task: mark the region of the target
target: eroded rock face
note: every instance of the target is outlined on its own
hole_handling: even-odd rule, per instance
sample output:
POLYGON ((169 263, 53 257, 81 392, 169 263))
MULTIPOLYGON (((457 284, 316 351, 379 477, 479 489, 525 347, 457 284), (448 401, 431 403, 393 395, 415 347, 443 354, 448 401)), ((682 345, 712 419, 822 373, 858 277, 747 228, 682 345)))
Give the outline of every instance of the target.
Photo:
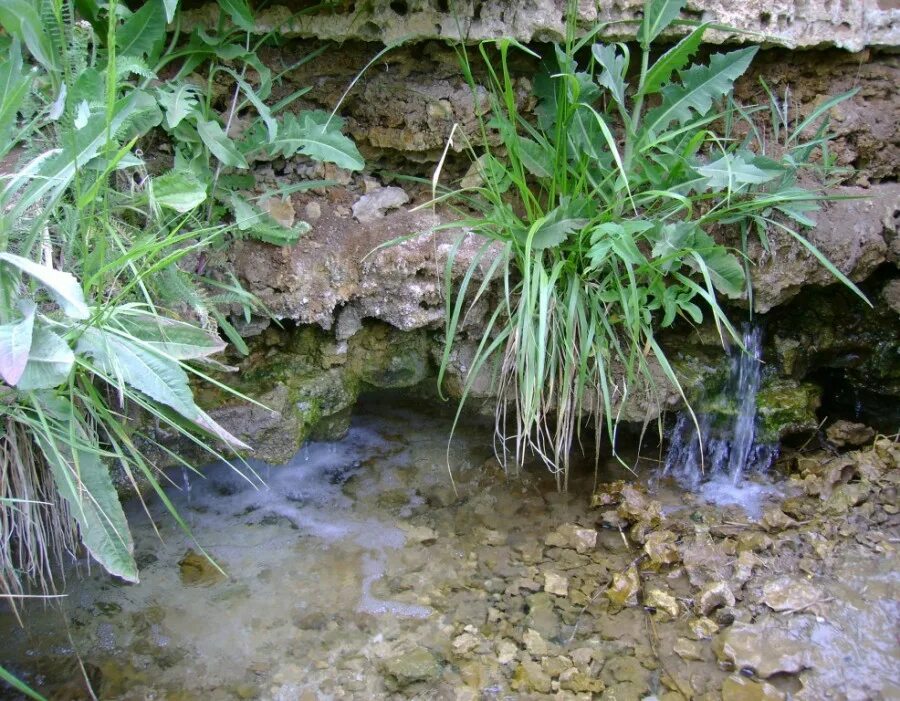
MULTIPOLYGON (((296 0, 287 0, 255 13, 256 32, 276 31, 284 36, 343 40, 348 38, 389 43, 402 39, 465 38, 474 41, 508 35, 525 42, 559 40, 565 35, 564 3, 547 0, 490 0, 467 0, 450 4, 433 0, 378 0, 365 4, 346 0, 316 14, 297 14, 297 10, 306 6, 296 0)), ((726 0, 691 0, 682 15, 687 19, 736 26, 765 36, 768 41, 792 48, 826 46, 855 50, 868 46, 889 46, 900 43, 900 30, 897 26, 900 12, 889 0, 859 0, 852 2, 834 2, 830 0, 751 0, 738 4, 726 0)), ((644 0, 626 0, 611 4, 578 0, 578 22, 586 26, 599 22, 612 23, 604 35, 616 39, 628 38, 634 23, 640 19, 644 0)), ((218 18, 218 6, 209 4, 189 13, 183 24, 188 28, 213 22, 218 18)), ((717 38, 721 41, 729 35, 721 33, 717 38)))
MULTIPOLYGON (((866 278, 888 258, 888 242, 898 234, 892 213, 900 208, 900 185, 892 183, 867 188, 841 188, 834 195, 860 198, 825 203, 821 211, 814 215, 818 225, 800 231, 838 270, 856 282, 866 278)), ((812 285, 823 286, 835 283, 835 277, 811 252, 793 237, 783 231, 772 231, 769 236, 770 250, 766 251, 759 240, 752 241, 748 255, 758 263, 752 270, 753 302, 755 311, 765 313, 796 296, 804 287, 812 285)))

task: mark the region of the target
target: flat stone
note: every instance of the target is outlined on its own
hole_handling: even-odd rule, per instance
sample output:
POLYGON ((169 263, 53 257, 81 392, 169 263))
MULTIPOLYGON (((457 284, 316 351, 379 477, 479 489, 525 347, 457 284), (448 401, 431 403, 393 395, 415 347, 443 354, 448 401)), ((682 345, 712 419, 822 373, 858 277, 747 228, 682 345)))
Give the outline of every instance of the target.
POLYGON ((454 638, 452 645, 453 651, 456 655, 465 656, 472 652, 480 643, 479 637, 469 632, 465 632, 454 638))
POLYGON ((361 223, 370 223, 383 218, 386 212, 399 207, 409 202, 409 195, 401 188, 392 186, 379 189, 362 196, 352 207, 353 216, 361 223))
POLYGON ((677 618, 680 612, 680 605, 674 596, 667 592, 661 589, 656 588, 648 591, 644 601, 645 605, 666 613, 672 618, 677 618))
POLYGON ((829 442, 837 447, 852 446, 861 446, 870 442, 875 437, 875 432, 872 428, 860 423, 851 422, 846 420, 837 420, 826 429, 826 436, 829 442))
POLYGON ((595 549, 598 535, 596 530, 579 526, 571 523, 567 523, 560 526, 546 537, 545 542, 546 546, 574 549, 579 553, 583 554, 591 551, 595 549))
POLYGON ((507 640, 502 640, 496 645, 497 655, 497 660, 499 664, 504 665, 508 664, 515 660, 519 650, 518 646, 514 642, 507 640))
POLYGON ((549 693, 552 688, 551 679, 541 668, 539 664, 531 660, 527 660, 520 663, 515 672, 512 681, 512 687, 516 690, 523 692, 528 692, 549 693))
POLYGON ((722 607, 732 607, 735 603, 735 597, 728 585, 723 581, 716 581, 707 585, 702 589, 697 601, 696 608, 698 613, 703 616, 707 616, 716 609, 722 607))
POLYGON ((619 572, 614 574, 610 585, 605 594, 611 603, 623 607, 633 606, 637 605, 637 596, 640 589, 640 584, 639 575, 636 567, 632 565, 624 572, 619 572))
POLYGON ((696 641, 681 637, 678 638, 673 646, 673 651, 685 660, 701 660, 704 658, 702 645, 696 641))
POLYGON ((715 642, 714 648, 719 659, 728 661, 738 669, 748 668, 764 679, 779 673, 795 674, 811 666, 810 642, 769 616, 765 616, 755 623, 751 624, 737 622, 720 633, 715 642))
POLYGON ((549 650, 548 642, 543 638, 539 632, 533 629, 528 629, 523 636, 523 641, 528 652, 536 656, 542 656, 547 654, 549 650))
POLYGON ((785 575, 766 582, 763 587, 762 601, 775 611, 801 611, 821 602, 826 598, 822 590, 806 579, 800 577, 785 575))
POLYGON ((681 558, 676 543, 676 535, 670 531, 664 530, 659 530, 651 533, 646 536, 644 543, 644 550, 654 564, 671 564, 676 562, 681 558))
POLYGON ((569 581, 567 577, 555 572, 544 572, 544 585, 543 589, 548 593, 564 597, 568 595, 568 591, 569 581))
POLYGON ((226 580, 227 576, 220 571, 207 557, 198 553, 192 549, 188 549, 185 554, 179 562, 179 572, 182 583, 187 586, 210 586, 226 580))
POLYGON ((428 681, 439 677, 441 673, 441 668, 438 658, 430 651, 422 646, 409 651, 389 658, 383 661, 382 667, 385 674, 393 679, 398 688, 402 688, 416 682, 428 681))

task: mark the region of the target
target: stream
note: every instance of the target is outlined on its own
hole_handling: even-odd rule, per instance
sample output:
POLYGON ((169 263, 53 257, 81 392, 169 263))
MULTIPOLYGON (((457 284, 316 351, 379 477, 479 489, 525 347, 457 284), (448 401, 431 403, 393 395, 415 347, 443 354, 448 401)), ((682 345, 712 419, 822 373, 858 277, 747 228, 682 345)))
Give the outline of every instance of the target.
MULTIPOLYGON (((536 468, 507 479, 492 454, 492 422, 464 419, 447 453, 451 409, 387 394, 368 397, 358 407, 348 436, 339 442, 308 444, 287 466, 252 465, 263 482, 218 465, 204 469, 205 478, 178 474, 169 494, 197 541, 186 536, 155 498, 148 501, 150 519, 136 499, 127 504, 142 582, 128 586, 81 562, 66 578, 66 597, 56 604, 28 603, 24 630, 7 608, 0 609, 0 663, 52 699, 88 699, 86 675, 100 699, 453 699, 573 698, 630 699, 900 699, 900 578, 895 493, 869 490, 840 510, 820 514, 823 497, 809 498, 796 481, 753 475, 745 492, 749 506, 713 504, 658 473, 659 453, 636 462, 638 480, 610 457, 601 468, 602 484, 592 510, 593 463, 576 466, 569 494, 556 494, 553 477, 536 468), (223 575, 199 554, 201 545, 225 571, 223 575), (457 491, 448 476, 448 455, 457 491)), ((833 493, 859 483, 876 484, 875 472, 838 483, 833 493)), ((896 468, 877 475, 896 484, 896 468)), ((0 689, 0 698, 21 698, 12 691, 0 689)))

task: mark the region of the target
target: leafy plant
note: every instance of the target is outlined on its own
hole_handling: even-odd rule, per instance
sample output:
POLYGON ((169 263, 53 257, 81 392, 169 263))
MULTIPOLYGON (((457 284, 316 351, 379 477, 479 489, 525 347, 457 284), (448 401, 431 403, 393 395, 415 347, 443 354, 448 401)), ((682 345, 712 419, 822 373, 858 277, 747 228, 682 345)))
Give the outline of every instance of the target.
MULTIPOLYGON (((844 283, 856 289, 797 229, 813 224, 807 215, 823 197, 821 192, 798 185, 798 177, 829 137, 822 128, 808 141, 804 136, 823 111, 848 95, 839 96, 795 128, 783 142, 766 144, 752 121, 757 109, 742 109, 732 98, 733 84, 750 66, 756 46, 711 55, 707 63, 692 63, 708 25, 696 26, 652 62, 654 40, 678 17, 683 2, 647 0, 636 38, 641 52, 635 68, 628 44, 591 43, 602 27, 576 41, 572 13, 566 44, 555 46, 534 80, 535 118, 524 113, 510 69, 510 51, 519 50, 539 60, 538 55, 508 38, 482 43, 478 49, 485 66, 491 107, 476 144, 467 141, 478 183, 435 193, 433 204, 448 203, 462 212, 457 225, 486 239, 457 290, 447 289, 448 308, 441 378, 446 371, 466 306, 488 295, 492 280, 498 280, 502 298, 489 318, 469 370, 461 402, 465 403, 477 375, 493 365, 497 371, 498 430, 505 454, 511 440, 517 466, 533 451, 556 474, 559 488, 567 488, 569 454, 585 413, 594 414, 598 435, 603 424, 615 445, 616 426, 624 411, 648 413, 666 384, 685 394, 656 332, 682 319, 695 325, 711 318, 724 342, 741 342, 722 304, 746 293, 748 262, 732 235, 758 235, 766 246, 773 228, 794 237, 844 283), (490 250, 497 254, 477 290, 471 281, 490 250), (506 434, 506 406, 514 406, 515 428, 506 434)), ((459 49, 460 64, 473 91, 476 87, 475 70, 465 49, 459 49)), ((455 248, 447 262, 448 273, 455 260, 455 248)))

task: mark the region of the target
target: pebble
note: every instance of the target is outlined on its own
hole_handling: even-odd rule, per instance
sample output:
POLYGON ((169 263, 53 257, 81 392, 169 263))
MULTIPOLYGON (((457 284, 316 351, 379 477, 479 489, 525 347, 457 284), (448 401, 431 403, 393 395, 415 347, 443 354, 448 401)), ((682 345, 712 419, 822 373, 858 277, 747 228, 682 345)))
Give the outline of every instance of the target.
POLYGON ((555 572, 544 572, 544 591, 556 595, 564 597, 568 595, 569 582, 568 578, 555 572))

